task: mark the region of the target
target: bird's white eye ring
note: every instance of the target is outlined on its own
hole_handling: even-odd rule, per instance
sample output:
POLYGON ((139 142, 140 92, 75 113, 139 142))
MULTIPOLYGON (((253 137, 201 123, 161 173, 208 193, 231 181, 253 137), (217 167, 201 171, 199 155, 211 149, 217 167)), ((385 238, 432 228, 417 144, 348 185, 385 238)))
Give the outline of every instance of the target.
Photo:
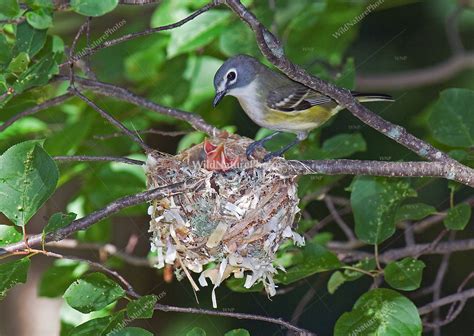
POLYGON ((227 73, 227 80, 230 82, 234 80, 235 80, 236 76, 236 75, 235 71, 231 71, 227 73))

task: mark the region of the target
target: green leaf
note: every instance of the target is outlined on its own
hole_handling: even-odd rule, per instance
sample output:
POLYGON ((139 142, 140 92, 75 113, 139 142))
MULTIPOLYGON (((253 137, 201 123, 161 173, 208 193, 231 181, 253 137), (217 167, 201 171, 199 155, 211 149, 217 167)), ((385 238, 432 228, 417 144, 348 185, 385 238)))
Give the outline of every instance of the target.
POLYGON ((345 51, 352 42, 358 33, 358 25, 351 23, 366 9, 366 4, 362 2, 352 2, 350 7, 346 1, 342 0, 333 0, 329 1, 290 1, 284 2, 289 9, 288 13, 290 21, 285 30, 285 36, 287 36, 286 47, 290 59, 299 64, 307 64, 319 59, 327 60, 332 64, 338 64, 342 61, 345 51))
POLYGON ((56 55, 52 54, 48 54, 21 74, 13 86, 14 89, 17 94, 30 88, 35 86, 46 85, 52 77, 59 72, 58 66, 56 60, 56 55))
POLYGON ((198 48, 206 45, 221 34, 228 23, 228 18, 232 15, 227 11, 215 10, 211 10, 203 14, 188 22, 184 25, 172 30, 170 43, 169 43, 167 48, 168 58, 171 58, 179 54, 194 50, 198 48))
POLYGON ((407 204, 400 206, 396 213, 395 218, 396 223, 403 221, 410 220, 419 220, 424 218, 437 212, 436 208, 432 206, 426 204, 420 203, 415 203, 413 204, 407 204))
POLYGON ((11 45, 3 34, 1 35, 0 36, 0 68, 4 65, 9 63, 10 62, 11 54, 11 45))
POLYGON ((355 222, 355 232, 358 238, 369 244, 379 244, 391 236, 395 231, 395 215, 402 201, 409 197, 416 197, 416 192, 412 189, 407 181, 399 179, 361 176, 355 178, 351 186, 351 204, 353 209, 355 222))
POLYGON ((85 115, 81 113, 78 119, 73 122, 65 124, 62 129, 48 137, 44 143, 44 147, 50 155, 74 155, 81 144, 89 134, 95 119, 95 114, 90 113, 85 115))
POLYGON ((352 311, 345 313, 337 320, 334 331, 334 336, 361 335, 384 335, 389 336, 394 335, 413 336, 417 336, 421 335, 422 329, 422 324, 416 307, 409 299, 390 289, 374 289, 362 295, 355 304, 352 311))
POLYGON ((435 139, 440 142, 446 145, 456 147, 470 147, 474 146, 474 113, 472 113, 472 107, 474 104, 474 91, 466 89, 461 89, 453 88, 441 92, 440 97, 432 107, 428 124, 435 139))
POLYGON ((29 7, 37 9, 36 8, 54 9, 54 5, 53 0, 25 0, 29 7))
POLYGON ((144 329, 136 327, 127 327, 115 332, 108 335, 115 336, 153 336, 153 333, 150 332, 144 329))
POLYGON ((469 205, 465 203, 461 203, 463 204, 459 204, 453 208, 449 209, 445 218, 443 222, 446 228, 452 230, 463 230, 469 222, 471 215, 471 209, 469 205))
MULTIPOLYGON (((351 269, 345 269, 343 272, 339 271, 334 272, 331 276, 329 280, 327 285, 328 291, 331 294, 335 293, 335 292, 340 286, 346 282, 354 281, 358 279, 364 275, 364 273, 351 269)), ((374 258, 367 258, 363 260, 352 266, 353 267, 366 271, 370 271, 375 269, 376 263, 374 258)))
POLYGON ((127 316, 131 319, 144 319, 151 318, 153 315, 155 305, 158 299, 156 295, 147 295, 135 300, 131 301, 127 304, 127 316))
POLYGON ((118 0, 103 0, 99 1, 89 0, 71 0, 70 5, 72 9, 76 12, 85 16, 100 16, 105 14, 115 9, 118 4, 118 0))
POLYGON ((51 233, 53 233, 62 228, 68 226, 71 222, 75 220, 77 216, 75 213, 70 213, 66 214, 62 213, 54 213, 50 218, 46 226, 43 230, 42 234, 43 236, 43 241, 45 237, 45 236, 51 233))
POLYGON ((38 9, 40 10, 31 11, 27 12, 26 15, 27 22, 36 29, 40 30, 49 28, 53 26, 53 20, 52 15, 50 12, 43 9, 38 9))
POLYGON ((338 268, 342 265, 335 254, 334 254, 321 245, 309 242, 302 250, 302 260, 293 266, 289 267, 285 272, 279 272, 275 278, 276 281, 285 284, 289 284, 312 275, 318 273, 338 268))
POLYGON ((18 227, 9 225, 0 225, 0 247, 1 247, 17 242, 19 242, 23 237, 22 233, 18 230, 18 227))
POLYGON ((126 320, 125 322, 125 312, 124 310, 120 310, 112 316, 112 318, 109 323, 106 329, 102 331, 101 335, 106 336, 110 336, 114 335, 126 326, 127 322, 126 320))
POLYGON ((186 78, 190 81, 191 84, 189 93, 183 108, 186 110, 194 110, 201 104, 210 100, 215 94, 213 83, 213 79, 216 72, 222 64, 222 61, 212 57, 206 56, 201 56, 197 57, 191 57, 189 58, 186 78))
POLYGON ((99 310, 111 303, 124 296, 126 292, 117 283, 111 280, 101 273, 92 273, 84 276, 69 286, 63 296, 68 304, 75 309, 83 313, 88 313, 99 310))
POLYGON ((186 333, 186 336, 206 336, 206 332, 201 328, 197 327, 192 328, 190 331, 186 333))
POLYGON ((107 327, 112 319, 112 316, 106 316, 104 317, 98 318, 90 320, 75 327, 67 336, 81 336, 100 335, 107 327))
MULTIPOLYGON (((133 81, 143 81, 158 77, 160 76, 160 70, 166 59, 165 49, 167 42, 166 38, 162 38, 142 50, 136 51, 125 59, 125 66, 126 76, 133 81)), ((161 3, 160 7, 163 6, 161 3)))
POLYGON ((219 46, 222 53, 229 57, 239 54, 244 54, 251 55, 256 57, 259 56, 259 51, 257 46, 254 40, 254 36, 252 32, 249 27, 238 21, 239 22, 235 22, 224 30, 219 38, 219 46))
POLYGON ((16 36, 17 38, 16 43, 13 49, 13 55, 17 55, 21 52, 27 52, 31 59, 35 55, 42 49, 45 44, 46 40, 46 30, 39 30, 34 28, 29 24, 27 22, 23 22, 17 26, 17 31, 16 36))
POLYGON ((48 297, 52 298, 61 296, 71 284, 85 273, 88 269, 87 263, 67 260, 57 260, 49 269, 42 274, 38 288, 38 295, 44 297, 48 297))
MULTIPOLYGON (((181 20, 187 16, 190 12, 187 8, 185 1, 163 0, 153 13, 150 24, 152 28, 167 25, 181 20)), ((162 34, 171 34, 171 31, 163 31, 162 34)))
POLYGON ((1 0, 0 3, 0 15, 2 15, 9 18, 13 18, 19 15, 20 13, 20 8, 17 0, 1 0))
POLYGON ((28 270, 30 265, 30 259, 27 257, 11 262, 4 263, 0 264, 0 301, 6 296, 6 292, 14 286, 19 283, 26 283, 28 270))
POLYGON ((415 259, 410 257, 403 259, 404 260, 389 263, 384 270, 384 275, 385 279, 389 285, 396 289, 408 291, 414 290, 420 287, 422 277, 423 269, 425 268, 425 264, 420 260, 415 259))
POLYGON ((225 333, 224 336, 250 336, 250 334, 247 330, 243 329, 233 329, 235 330, 231 330, 225 333))
POLYGON ((25 71, 28 67, 30 60, 28 53, 24 52, 20 52, 18 55, 13 58, 8 66, 7 70, 15 74, 19 74, 25 71))
POLYGON ((38 141, 27 141, 10 147, 0 158, 0 196, 0 211, 4 213, 9 219, 17 225, 21 226, 25 225, 51 195, 54 191, 58 180, 58 170, 55 163, 52 159, 43 149, 38 141))
POLYGON ((357 152, 366 151, 366 143, 361 134, 359 133, 354 133, 352 134, 340 134, 333 137, 325 141, 322 146, 322 151, 323 153, 322 158, 327 159, 332 159, 344 157, 347 157, 357 152))
POLYGON ((181 139, 178 144, 177 152, 179 153, 180 152, 204 141, 205 135, 203 132, 196 131, 185 135, 181 139))
POLYGON ((330 294, 334 294, 339 287, 344 284, 347 280, 343 273, 340 271, 335 271, 331 276, 328 281, 327 285, 327 289, 330 294))

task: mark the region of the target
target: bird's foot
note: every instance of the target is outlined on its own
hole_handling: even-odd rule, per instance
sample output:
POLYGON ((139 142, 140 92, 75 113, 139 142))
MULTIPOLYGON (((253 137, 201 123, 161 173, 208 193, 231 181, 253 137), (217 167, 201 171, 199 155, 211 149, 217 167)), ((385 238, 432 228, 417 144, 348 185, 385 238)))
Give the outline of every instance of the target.
POLYGON ((274 151, 276 152, 271 152, 265 155, 263 159, 263 162, 267 162, 276 157, 281 157, 283 154, 283 152, 279 151, 274 151))
POLYGON ((252 143, 247 147, 246 152, 247 159, 251 160, 252 156, 256 149, 263 146, 263 145, 261 141, 256 141, 252 143))

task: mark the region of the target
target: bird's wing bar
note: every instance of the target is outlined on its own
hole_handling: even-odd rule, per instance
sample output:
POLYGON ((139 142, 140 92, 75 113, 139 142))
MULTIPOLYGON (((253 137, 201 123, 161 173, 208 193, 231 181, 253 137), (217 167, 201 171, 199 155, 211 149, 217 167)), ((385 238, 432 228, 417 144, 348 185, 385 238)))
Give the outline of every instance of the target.
POLYGON ((267 103, 270 108, 281 111, 288 112, 295 112, 305 110, 313 106, 326 104, 334 101, 330 98, 306 87, 292 84, 287 86, 280 87, 270 92, 267 98, 267 103))

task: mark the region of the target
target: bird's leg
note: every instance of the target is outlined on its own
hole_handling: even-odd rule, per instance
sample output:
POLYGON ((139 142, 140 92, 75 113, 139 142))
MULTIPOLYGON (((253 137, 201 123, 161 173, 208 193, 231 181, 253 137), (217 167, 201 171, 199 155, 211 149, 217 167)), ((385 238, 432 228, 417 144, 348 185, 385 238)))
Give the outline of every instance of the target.
POLYGON ((302 140, 298 138, 296 138, 296 139, 287 145, 283 147, 279 150, 274 152, 269 153, 264 157, 263 161, 266 162, 272 159, 272 158, 281 156, 287 151, 294 146, 300 143, 302 140))
POLYGON ((270 135, 252 143, 247 147, 246 151, 246 155, 250 160, 250 158, 254 152, 258 147, 263 147, 263 145, 271 139, 278 134, 280 134, 280 132, 276 132, 271 134, 270 135))

